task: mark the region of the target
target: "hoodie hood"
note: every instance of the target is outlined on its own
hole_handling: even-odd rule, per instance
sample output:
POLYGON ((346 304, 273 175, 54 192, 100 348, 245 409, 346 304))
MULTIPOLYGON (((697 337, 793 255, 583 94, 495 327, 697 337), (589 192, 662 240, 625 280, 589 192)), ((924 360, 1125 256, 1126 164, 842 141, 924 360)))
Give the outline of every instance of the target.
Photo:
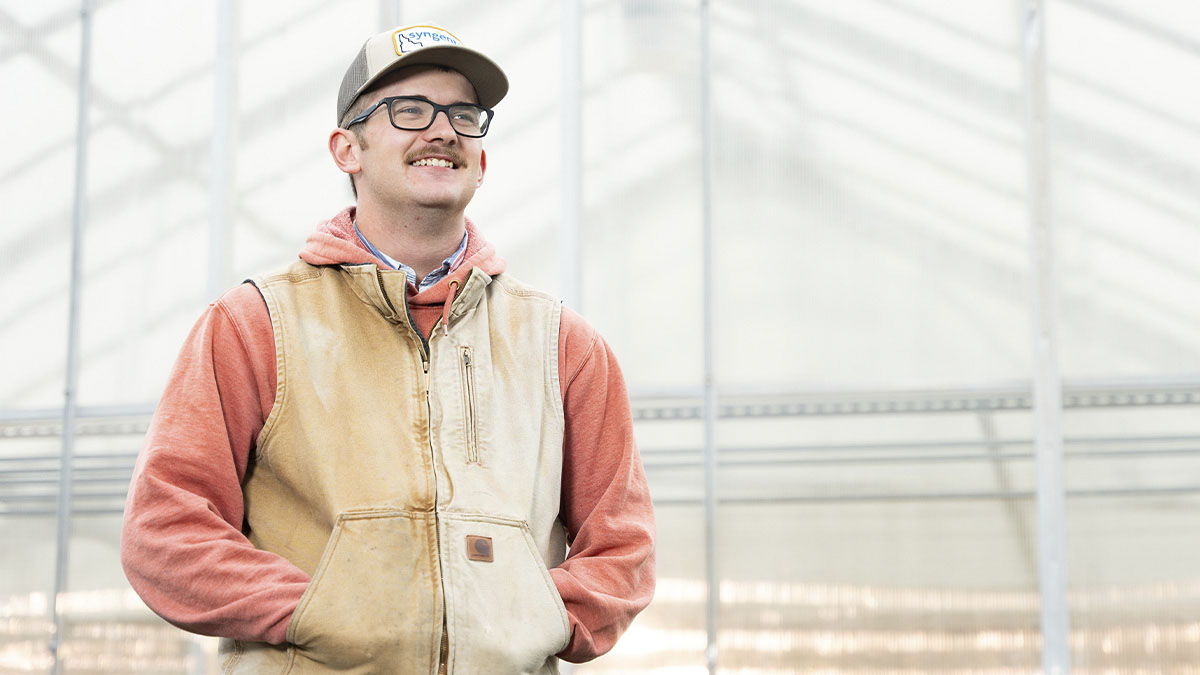
MULTIPOLYGON (((299 255, 302 260, 313 265, 354 265, 371 264, 385 270, 391 269, 389 265, 378 259, 363 246, 354 229, 355 207, 348 207, 329 220, 321 223, 315 232, 309 235, 299 255)), ((471 220, 466 218, 468 243, 462 262, 444 278, 432 286, 418 293, 410 286, 408 290, 408 302, 410 306, 443 306, 451 292, 451 281, 457 281, 458 288, 465 284, 473 269, 478 268, 489 276, 495 276, 506 270, 506 262, 497 254, 493 245, 485 240, 471 220)), ((403 262, 402 254, 399 259, 403 262)))

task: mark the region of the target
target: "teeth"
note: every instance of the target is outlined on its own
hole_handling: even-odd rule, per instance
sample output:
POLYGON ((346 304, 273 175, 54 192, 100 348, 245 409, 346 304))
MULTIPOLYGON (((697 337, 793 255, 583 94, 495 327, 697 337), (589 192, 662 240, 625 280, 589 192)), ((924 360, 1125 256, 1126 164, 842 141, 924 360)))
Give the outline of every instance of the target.
POLYGON ((454 169, 455 165, 451 161, 435 158, 422 158, 411 163, 412 166, 431 166, 454 169))

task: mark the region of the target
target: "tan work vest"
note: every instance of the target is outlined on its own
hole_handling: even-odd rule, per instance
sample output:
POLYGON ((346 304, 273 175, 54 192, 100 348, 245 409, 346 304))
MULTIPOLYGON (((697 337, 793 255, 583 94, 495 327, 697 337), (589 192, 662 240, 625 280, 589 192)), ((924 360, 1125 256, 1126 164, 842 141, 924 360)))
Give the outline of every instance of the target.
POLYGON ((459 674, 557 673, 555 655, 570 638, 566 610, 547 570, 565 558, 565 534, 558 520, 564 423, 558 372, 559 303, 502 275, 492 278, 475 268, 452 304, 448 337, 438 321, 426 346, 407 313, 404 272, 378 270, 375 265, 312 266, 299 261, 280 273, 253 280, 266 300, 275 335, 278 388, 243 487, 250 541, 260 548, 283 555, 314 578, 290 620, 285 646, 223 640, 223 673, 367 673, 432 675, 441 668, 459 674))

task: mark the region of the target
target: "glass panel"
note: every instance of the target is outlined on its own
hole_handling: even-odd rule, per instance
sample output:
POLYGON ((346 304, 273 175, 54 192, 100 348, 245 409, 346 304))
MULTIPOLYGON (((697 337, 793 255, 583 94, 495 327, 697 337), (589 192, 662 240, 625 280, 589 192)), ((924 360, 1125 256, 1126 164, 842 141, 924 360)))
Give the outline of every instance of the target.
POLYGON ((633 623, 611 652, 591 662, 574 666, 572 673, 591 675, 630 673, 704 673, 706 584, 703 566, 704 534, 704 513, 698 499, 685 502, 656 502, 657 548, 657 569, 658 581, 653 602, 633 623))
MULTIPOLYGON (((1074 497, 1068 507, 1068 528, 1071 580, 1072 666, 1082 672, 1129 673, 1145 672, 1190 673, 1200 660, 1200 625, 1195 620, 1200 607, 1200 581, 1196 573, 1200 555, 1181 533, 1194 531, 1200 524, 1200 497, 1195 492, 1179 494, 1142 488, 1114 497, 1074 497)), ((1194 475, 1198 462, 1193 458, 1188 468, 1194 475)))
POLYGON ((701 229, 698 17, 695 3, 678 0, 631 0, 623 2, 585 3, 583 21, 584 226, 581 241, 587 256, 582 273, 584 315, 598 328, 617 353, 633 390, 697 385, 701 380, 701 229))
POLYGON ((1200 353, 1194 347, 1200 339, 1200 275, 1194 262, 1200 257, 1200 177, 1200 98, 1195 87, 1182 86, 1180 76, 1200 70, 1200 57, 1193 37, 1179 30, 1200 20, 1200 7, 1189 3, 1148 2, 1133 15, 1108 4, 1051 2, 1047 41, 1052 130, 1052 179, 1062 285, 1062 364, 1067 377, 1171 376, 1200 372, 1200 353))
POLYGON ((1069 496, 1067 507, 1068 560, 1074 667, 1095 672, 1132 673, 1148 669, 1171 673, 1188 672, 1200 658, 1200 626, 1194 621, 1200 600, 1200 553, 1185 534, 1200 524, 1200 410, 1195 406, 1141 405, 1100 409, 1069 410, 1067 457, 1069 496))
POLYGON ((79 404, 148 404, 156 399, 184 336, 203 307, 207 265, 208 197, 207 164, 212 127, 212 69, 215 12, 211 3, 177 5, 146 0, 100 4, 94 13, 87 212, 83 259, 79 404))
POLYGON ((151 612, 129 586, 123 575, 119 557, 121 517, 119 512, 104 514, 102 509, 92 510, 82 504, 76 513, 72 527, 69 591, 62 596, 62 605, 66 637, 60 650, 66 671, 73 675, 109 673, 153 673, 163 675, 186 675, 209 672, 200 667, 207 657, 199 649, 205 643, 165 622, 151 612))
POLYGON ((1037 593, 1030 540, 1033 510, 1031 500, 945 499, 900 500, 851 498, 801 504, 772 499, 722 507, 720 672, 958 672, 1027 673, 1036 671, 1040 658, 1037 593))
POLYGON ((3 205, 4 225, 0 231, 0 346, 0 408, 61 406, 67 346, 68 298, 72 219, 75 187, 75 159, 78 95, 79 19, 76 2, 49 0, 43 3, 11 3, 4 10, 4 37, 0 41, 0 91, 5 92, 6 105, 0 106, 0 124, 10 132, 0 159, 0 201, 3 205))
POLYGON ((656 556, 657 586, 653 602, 633 623, 611 652, 591 662, 573 667, 576 674, 678 672, 682 673, 705 672, 706 627, 705 623, 707 583, 704 561, 705 539, 702 454, 698 448, 703 442, 703 426, 696 420, 660 419, 665 411, 675 410, 671 401, 641 402, 635 406, 635 430, 655 505, 657 538, 656 556))
POLYGON ((55 512, 59 472, 58 413, 52 408, 62 404, 67 346, 68 293, 74 199, 80 26, 77 1, 49 0, 31 3, 8 3, 0 12, 4 32, 0 40, 0 87, 6 102, 0 106, 0 124, 7 132, 4 152, 0 152, 0 201, 4 218, 0 233, 0 396, 0 494, 0 673, 45 673, 52 663, 49 647, 54 631, 51 609, 57 549, 55 512))
POLYGON ((719 283, 718 379, 722 386, 814 389, 950 387, 1027 377, 1030 365, 1026 286, 1028 260, 1024 208, 1024 144, 1020 108, 1021 71, 1012 2, 828 2, 811 0, 794 2, 713 2, 716 248, 719 283))
MULTIPOLYGON (((129 586, 122 571, 119 554, 121 516, 125 493, 144 427, 135 422, 116 420, 104 424, 90 423, 82 425, 73 468, 73 500, 67 590, 59 597, 65 632, 60 651, 66 673, 77 674, 126 672, 174 674, 203 673, 194 667, 203 661, 202 642, 168 625, 148 610, 129 586)), ((55 527, 52 522, 44 536, 50 540, 51 557, 43 572, 52 579, 55 569, 53 546, 55 527)), ((44 507, 53 512, 57 484, 42 487, 48 494, 44 507)), ((53 438, 53 455, 56 465, 60 442, 53 438)))
MULTIPOLYGON (((58 455, 60 444, 54 436, 15 438, 4 433, 0 437, 0 540, 3 544, 0 566, 0 672, 42 672, 52 664, 48 646, 54 632, 50 601, 53 596, 56 554, 56 530, 55 507, 58 483, 58 455)), ((18 425, 0 425, 0 432, 16 431, 18 425)), ((37 430, 22 425, 21 431, 32 436, 37 430)))
POLYGON ((1047 41, 1052 130, 1051 177, 1062 286, 1061 354, 1064 373, 1096 391, 1064 417, 1067 433, 1067 532, 1073 667, 1090 672, 1190 672, 1200 660, 1200 627, 1195 622, 1200 584, 1198 551, 1186 534, 1196 530, 1200 490, 1199 356, 1195 347, 1200 337, 1200 277, 1195 264, 1200 254, 1200 135, 1195 121, 1200 115, 1200 95, 1179 78, 1200 69, 1195 40, 1184 28, 1200 20, 1200 8, 1188 3, 1152 2, 1138 4, 1136 14, 1118 4, 1050 2, 1047 41))
POLYGON ((1017 20, 1012 3, 845 2, 714 2, 713 25, 716 250, 718 258, 718 380, 722 388, 719 555, 721 576, 720 667, 729 672, 881 672, 1030 672, 1040 661, 1029 417, 1019 401, 1024 391, 984 393, 977 385, 1028 378, 1027 261, 1017 20))
POLYGON ((233 227, 229 285, 293 262, 315 225, 353 203, 348 180, 336 169, 327 151, 327 136, 334 127, 337 91, 346 69, 366 37, 380 30, 379 13, 384 3, 377 0, 351 0, 343 2, 235 3, 235 147, 232 172, 233 227))
MULTIPOLYGON (((720 665, 731 672, 804 672, 808 670, 875 672, 897 669, 926 672, 1028 672, 1040 663, 1032 461, 1026 411, 960 411, 895 415, 851 412, 765 419, 750 417, 722 422, 721 496, 719 562, 722 580, 720 665)), ((948 410, 955 407, 952 400, 930 400, 927 406, 948 410)), ((850 409, 849 404, 828 404, 826 410, 850 409)))

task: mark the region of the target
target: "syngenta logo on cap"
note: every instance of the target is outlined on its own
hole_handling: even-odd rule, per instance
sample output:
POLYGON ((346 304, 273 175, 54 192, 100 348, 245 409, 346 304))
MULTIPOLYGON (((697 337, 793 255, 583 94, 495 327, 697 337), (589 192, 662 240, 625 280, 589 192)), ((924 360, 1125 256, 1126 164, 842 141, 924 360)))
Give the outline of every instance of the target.
POLYGON ((401 55, 415 51, 423 47, 446 44, 453 45, 461 45, 461 41, 449 32, 435 26, 420 25, 401 29, 392 34, 396 53, 401 55))

